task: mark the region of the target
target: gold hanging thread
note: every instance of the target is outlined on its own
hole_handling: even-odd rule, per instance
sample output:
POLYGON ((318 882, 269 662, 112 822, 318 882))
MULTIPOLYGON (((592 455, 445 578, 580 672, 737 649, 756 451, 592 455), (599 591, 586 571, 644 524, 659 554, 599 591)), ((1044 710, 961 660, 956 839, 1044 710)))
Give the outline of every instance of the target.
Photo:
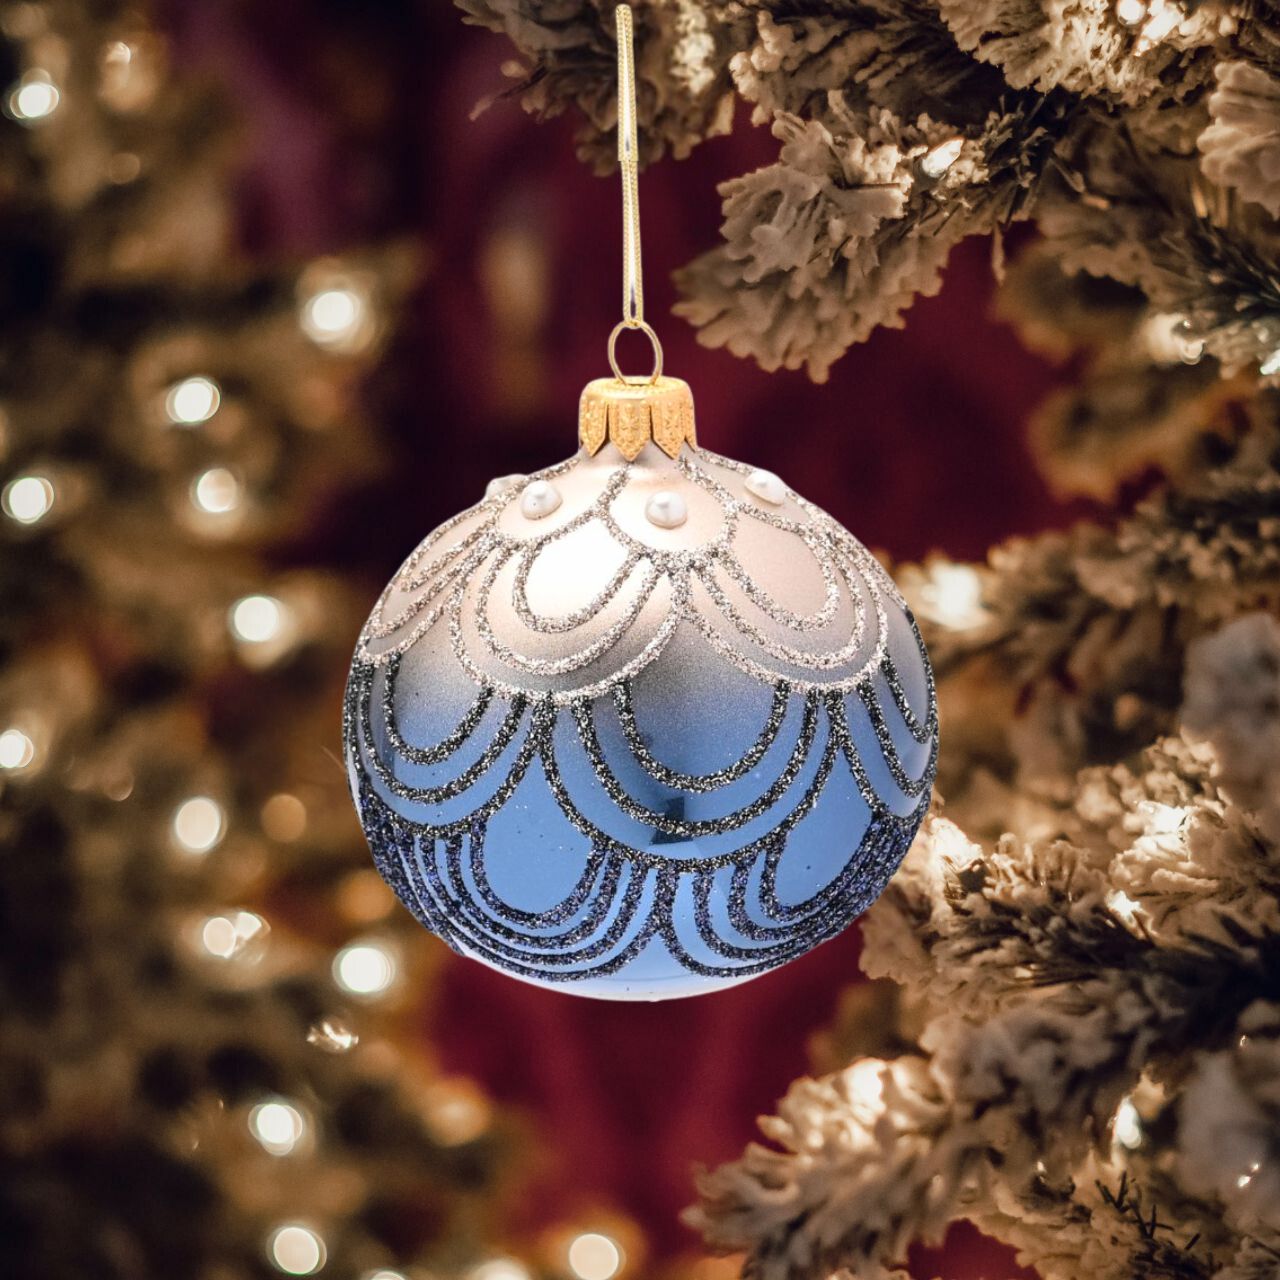
POLYGON ((620 4, 615 11, 617 30, 617 100, 618 160, 622 183, 623 241, 623 317, 610 334, 607 351, 614 377, 594 380, 583 392, 580 404, 579 433, 580 445, 593 455, 609 440, 629 461, 638 456, 650 439, 674 459, 685 442, 696 445, 692 394, 686 382, 663 375, 663 351, 657 334, 644 318, 644 309, 638 187, 638 139, 634 55, 634 21, 630 5, 620 4), (654 360, 649 375, 625 375, 616 360, 617 339, 627 329, 637 330, 649 338, 654 360))

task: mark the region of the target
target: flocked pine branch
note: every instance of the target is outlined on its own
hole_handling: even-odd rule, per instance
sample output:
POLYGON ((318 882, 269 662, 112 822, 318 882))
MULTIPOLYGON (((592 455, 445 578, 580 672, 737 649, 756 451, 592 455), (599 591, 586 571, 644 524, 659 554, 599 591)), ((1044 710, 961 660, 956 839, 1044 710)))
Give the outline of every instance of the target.
MULTIPOLYGON (((855 1060, 820 1079, 798 1081, 763 1128, 770 1143, 703 1177, 692 1219, 713 1247, 746 1251, 746 1274, 770 1280, 900 1276, 907 1247, 963 1217, 1008 1243, 1047 1280, 1276 1280, 1280 1275, 1280 689, 1280 424, 1274 382, 1280 375, 1280 8, 1271 0, 710 0, 698 7, 721 25, 710 64, 780 143, 776 161, 724 184, 723 241, 680 273, 681 309, 706 343, 821 378, 843 351, 938 287, 951 245, 970 234, 999 235, 1014 220, 1032 221, 1040 239, 1014 263, 997 305, 1035 349, 1079 367, 1081 378, 1041 407, 1032 428, 1036 455, 1055 489, 1109 503, 1142 479, 1150 492, 1135 508, 1075 529, 1007 543, 977 567, 934 560, 900 575, 926 630, 939 677, 945 817, 931 817, 901 872, 865 920, 864 968, 897 994, 857 1003, 883 1023, 828 1036, 823 1053, 855 1060)), ((534 22, 532 83, 559 70, 555 21, 519 4, 490 0, 490 13, 534 22)), ((582 100, 600 138, 610 127, 600 85, 557 76, 557 106, 582 100)), ((655 0, 640 7, 651 41, 684 5, 655 0)), ((612 21, 603 5, 589 41, 607 51, 612 21)), ((659 91, 642 110, 658 137, 666 130, 659 91)), ((647 64, 671 66, 671 42, 647 64)))

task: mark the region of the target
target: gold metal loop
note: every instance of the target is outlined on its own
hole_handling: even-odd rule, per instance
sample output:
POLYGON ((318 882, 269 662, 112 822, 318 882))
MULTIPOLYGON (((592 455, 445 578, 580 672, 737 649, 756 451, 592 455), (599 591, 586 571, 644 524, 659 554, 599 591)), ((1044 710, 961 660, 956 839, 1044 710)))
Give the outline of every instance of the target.
POLYGON ((616 325, 610 335, 608 342, 608 358, 610 366, 616 378, 627 385, 638 386, 655 384, 662 375, 663 361, 663 352, 661 344, 656 333, 650 325, 643 321, 633 324, 624 320, 616 325), (616 357, 616 345, 618 338, 623 331, 629 329, 643 333, 648 339, 652 347, 654 359, 652 371, 649 375, 625 375, 621 372, 616 357))

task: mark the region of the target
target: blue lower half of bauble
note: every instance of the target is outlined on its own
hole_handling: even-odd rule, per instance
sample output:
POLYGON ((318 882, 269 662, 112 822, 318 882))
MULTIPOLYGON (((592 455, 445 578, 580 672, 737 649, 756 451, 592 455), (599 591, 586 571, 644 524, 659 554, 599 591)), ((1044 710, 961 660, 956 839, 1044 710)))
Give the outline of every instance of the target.
POLYGON ((354 666, 345 705, 346 750, 352 790, 378 869, 408 908, 455 950, 523 980, 594 997, 646 1001, 689 996, 731 986, 784 964, 840 932, 878 896, 903 858, 928 805, 936 751, 932 690, 925 667, 911 673, 907 691, 887 655, 881 665, 852 691, 795 690, 786 683, 739 682, 732 695, 669 697, 641 676, 593 699, 566 704, 551 699, 479 690, 470 706, 434 696, 429 681, 408 683, 399 660, 354 666))

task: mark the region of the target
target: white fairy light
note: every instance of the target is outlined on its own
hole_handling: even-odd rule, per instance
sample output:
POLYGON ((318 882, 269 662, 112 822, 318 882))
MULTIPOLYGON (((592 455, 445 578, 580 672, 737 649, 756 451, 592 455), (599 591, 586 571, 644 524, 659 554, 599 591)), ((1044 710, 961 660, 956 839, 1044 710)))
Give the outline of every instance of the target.
POLYGON ((171 422, 181 426, 195 426, 210 420, 217 412, 221 402, 221 392, 217 383, 207 376, 192 376, 173 384, 168 390, 165 397, 165 412, 171 422))
POLYGON ((37 124, 49 118, 57 110, 62 95, 46 71, 34 69, 25 73, 19 81, 10 89, 7 100, 7 109, 12 118, 28 126, 37 124))
POLYGON ((1140 30, 1134 46, 1135 55, 1141 55, 1147 52, 1179 26, 1186 15, 1180 5, 1169 0, 1151 0, 1147 7, 1147 17, 1140 30))
POLYGON ((203 472, 192 483, 191 498, 194 505, 203 512, 218 515, 234 511, 240 505, 242 486, 234 473, 225 467, 214 467, 203 472))
POLYGON ((1189 817, 1187 809, 1152 801, 1140 801, 1137 807, 1144 820, 1146 833, 1155 836, 1178 834, 1189 817))
POLYGON ((172 834, 175 842, 183 851, 195 854, 204 854, 213 849, 222 839, 225 827, 225 816, 221 805, 211 797, 200 795, 185 799, 175 810, 172 819, 172 834))
POLYGON ((885 1065, 880 1059, 861 1059, 845 1072, 845 1086, 852 1109, 861 1122, 870 1124, 883 1112, 884 1083, 883 1076, 885 1065))
POLYGON ((369 335, 369 299, 366 292, 349 279, 342 277, 304 298, 300 310, 300 324, 306 336, 321 347, 344 352, 356 351, 364 345, 369 335))
POLYGON ((621 1269, 624 1259, 621 1248, 612 1238, 599 1232, 583 1232, 570 1242, 567 1252, 567 1259, 570 1270, 578 1280, 611 1280, 621 1269))
POLYGON ((225 960, 236 958, 252 943, 262 941, 269 929, 265 920, 254 912, 239 910, 210 916, 204 921, 200 929, 200 941, 203 948, 210 956, 225 960))
POLYGON ((337 985, 352 995, 369 999, 383 995, 393 984, 397 975, 397 965, 394 957, 386 945, 374 940, 364 940, 351 943, 337 952, 332 965, 332 972, 337 985))
POLYGON ((0 770, 15 772, 25 769, 33 762, 36 752, 34 742, 28 734, 16 727, 10 727, 0 733, 0 770))
POLYGON ((1140 904, 1122 890, 1114 890, 1107 895, 1106 902, 1109 909, 1128 923, 1133 923, 1140 904))
POLYGON ((282 843, 291 843, 301 838, 306 832, 308 817, 306 806, 300 798, 290 793, 277 793, 269 798, 264 804, 261 811, 261 819, 264 832, 272 839, 282 843))
POLYGON ((283 1156, 292 1153, 305 1136, 307 1127, 306 1121, 299 1109, 283 1098, 271 1098, 254 1106, 250 1113, 248 1122, 251 1133, 265 1151, 272 1155, 283 1156))
POLYGON ((1267 377, 1280 373, 1280 347, 1260 363, 1259 371, 1262 376, 1267 377))
POLYGON ((488 1260, 478 1265, 468 1272, 466 1280, 531 1280, 530 1271, 521 1263, 514 1258, 505 1257, 488 1260))
POLYGON ((363 1272, 359 1280, 408 1280, 403 1272, 387 1268, 379 1268, 375 1270, 363 1272))
POLYGON ((1162 364, 1197 364, 1203 356, 1205 347, 1204 339, 1192 338, 1188 332, 1186 319, 1177 313, 1153 313, 1141 326, 1140 335, 1153 359, 1162 364))
POLYGON ((0 502, 6 515, 15 522, 28 525, 36 523, 45 517, 53 507, 56 499, 56 491, 53 484, 45 475, 28 474, 14 478, 5 486, 0 502))
POLYGON ((1142 1145, 1143 1133, 1141 1118, 1131 1099, 1127 1097, 1121 1101, 1116 1112, 1112 1128, 1113 1139, 1118 1145, 1133 1151, 1142 1145))
POLYGON ((427 1120, 434 1138, 444 1146, 460 1146, 479 1138, 487 1129, 491 1119, 490 1106, 475 1085, 466 1080, 442 1080, 432 1086, 426 1100, 427 1120))
POLYGON ((237 639, 254 644, 264 644, 278 638, 286 620, 286 610, 277 598, 266 595, 249 595, 238 600, 229 611, 230 628, 237 639))
POLYGON ((955 137, 931 147, 920 160, 920 168, 930 178, 937 179, 947 172, 959 157, 963 148, 963 138, 955 137))
POLYGON ((982 583, 978 574, 971 566, 938 560, 928 566, 928 576, 918 591, 922 612, 932 620, 953 630, 965 630, 979 626, 986 620, 987 614, 981 603, 982 583))
POLYGON ((1147 16, 1148 10, 1146 0, 1117 0, 1115 7, 1116 18, 1123 25, 1129 27, 1135 27, 1141 24, 1147 16))
POLYGON ((323 1267, 327 1257, 327 1250, 322 1237, 312 1228, 303 1223, 284 1223, 271 1232, 267 1242, 267 1257, 276 1269, 288 1275, 303 1276, 317 1274, 323 1267))

